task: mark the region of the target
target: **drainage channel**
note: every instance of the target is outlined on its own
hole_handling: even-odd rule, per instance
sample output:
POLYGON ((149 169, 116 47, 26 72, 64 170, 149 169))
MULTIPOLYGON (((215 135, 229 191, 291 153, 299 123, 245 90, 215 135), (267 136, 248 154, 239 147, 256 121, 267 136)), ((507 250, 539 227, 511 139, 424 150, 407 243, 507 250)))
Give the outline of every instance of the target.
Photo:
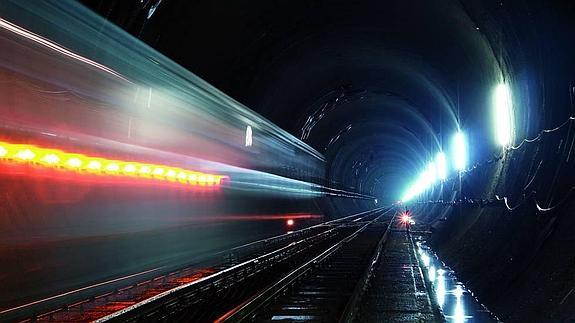
POLYGON ((446 321, 455 323, 468 322, 501 322, 498 318, 483 305, 465 285, 458 280, 454 271, 442 262, 437 255, 430 247, 426 245, 423 239, 420 236, 416 242, 418 255, 420 260, 423 265, 422 269, 426 271, 426 277, 429 281, 433 289, 436 303, 441 309, 446 321))

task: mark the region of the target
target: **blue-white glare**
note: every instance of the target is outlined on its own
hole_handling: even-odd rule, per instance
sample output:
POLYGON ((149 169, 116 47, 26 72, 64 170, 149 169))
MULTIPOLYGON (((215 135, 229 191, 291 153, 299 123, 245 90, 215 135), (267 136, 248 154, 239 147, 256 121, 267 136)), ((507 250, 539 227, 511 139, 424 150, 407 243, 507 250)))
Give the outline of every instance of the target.
POLYGON ((457 132, 454 137, 452 144, 453 164, 455 169, 459 171, 465 170, 467 166, 467 147, 465 135, 461 132, 457 132))
POLYGON ((507 84, 502 83, 496 87, 493 96, 493 113, 497 143, 502 146, 505 147, 511 144, 513 135, 513 117, 512 98, 510 89, 507 84))
POLYGON ((411 186, 404 195, 401 200, 402 203, 408 202, 410 200, 422 193, 430 187, 432 182, 427 168, 411 186))
POLYGON ((431 162, 420 175, 416 181, 411 186, 404 195, 401 200, 401 202, 405 203, 429 189, 434 185, 437 180, 437 168, 435 162, 431 162))
MULTIPOLYGON (((434 160, 430 162, 419 176, 416 181, 412 183, 401 199, 401 203, 405 203, 430 189, 439 181, 444 181, 447 179, 448 171, 448 163, 446 154, 443 152, 438 152, 434 160)), ((453 158, 452 166, 451 168, 461 172, 467 168, 467 145, 465 135, 461 132, 456 132, 452 141, 451 153, 453 158)))
POLYGON ((433 265, 429 267, 428 272, 428 276, 430 281, 433 282, 435 281, 436 275, 436 270, 434 266, 433 265))
POLYGON ((462 287, 459 285, 458 284, 453 292, 454 296, 457 298, 461 298, 464 292, 463 291, 462 287))
POLYGON ((427 173, 429 178, 429 182, 431 185, 435 184, 438 178, 436 165, 433 161, 428 164, 428 166, 427 173))
POLYGON ((444 181, 447 177, 447 161, 445 153, 441 152, 439 152, 436 157, 436 159, 435 163, 437 167, 437 176, 440 181, 444 181))

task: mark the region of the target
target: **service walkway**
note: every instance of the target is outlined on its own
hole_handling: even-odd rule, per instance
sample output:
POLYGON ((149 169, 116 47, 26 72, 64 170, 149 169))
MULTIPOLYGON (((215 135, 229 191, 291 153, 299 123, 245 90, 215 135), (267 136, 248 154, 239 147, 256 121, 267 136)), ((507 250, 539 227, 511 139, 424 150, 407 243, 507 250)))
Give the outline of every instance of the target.
POLYGON ((416 253, 411 237, 404 230, 393 230, 390 235, 384 248, 384 252, 377 265, 366 292, 363 296, 357 317, 357 321, 366 322, 439 322, 444 321, 439 311, 434 309, 416 253))

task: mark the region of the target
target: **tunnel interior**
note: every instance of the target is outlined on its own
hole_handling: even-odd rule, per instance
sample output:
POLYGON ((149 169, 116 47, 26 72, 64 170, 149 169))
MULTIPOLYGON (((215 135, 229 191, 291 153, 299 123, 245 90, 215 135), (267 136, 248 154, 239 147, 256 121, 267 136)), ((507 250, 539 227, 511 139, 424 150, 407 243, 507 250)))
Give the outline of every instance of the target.
POLYGON ((256 2, 222 6, 216 3, 174 1, 167 5, 152 1, 139 5, 112 1, 86 1, 92 8, 217 87, 325 154, 328 160, 327 175, 330 182, 367 192, 386 202, 396 201, 406 189, 408 184, 438 151, 449 149, 452 134, 458 130, 466 130, 470 148, 468 160, 473 164, 481 162, 498 153, 494 130, 492 95, 497 84, 506 83, 511 89, 514 112, 514 137, 518 144, 522 138, 533 138, 543 129, 555 128, 570 116, 571 49, 568 32, 572 10, 571 4, 530 1, 445 1, 441 3, 421 3, 417 1, 372 3, 368 1, 340 2, 313 1, 298 5, 288 2, 256 2))
MULTIPOLYGON (((135 269, 140 261, 165 264, 191 255, 178 250, 202 240, 204 227, 194 228, 192 233, 180 228, 185 219, 154 221, 153 213, 179 214, 180 208, 200 210, 203 217, 242 210, 264 214, 325 214, 328 219, 380 205, 398 204, 422 171, 443 150, 451 161, 454 133, 464 132, 468 149, 466 168, 459 172, 450 164, 445 181, 404 203, 432 233, 430 244, 476 293, 479 298, 504 321, 562 321, 575 319, 575 245, 573 237, 575 201, 574 197, 575 87, 575 44, 572 31, 575 26, 575 3, 568 1, 522 0, 368 1, 226 1, 146 0, 81 0, 84 5, 319 152, 326 158, 318 181, 327 186, 366 195, 366 199, 327 197, 304 200, 296 198, 227 196, 175 205, 169 203, 186 197, 155 195, 144 190, 128 198, 103 186, 89 201, 75 207, 54 207, 53 213, 66 213, 62 230, 77 231, 98 213, 96 240, 102 231, 112 235, 143 234, 145 240, 164 229, 171 233, 158 239, 174 251, 156 250, 155 255, 166 254, 171 260, 135 257, 131 261, 135 269), (508 88, 512 111, 511 143, 503 148, 498 144, 495 129, 499 117, 493 110, 495 92, 502 83, 508 88), (151 217, 132 233, 119 230, 114 218, 118 212, 129 214, 123 221, 135 221, 143 213, 151 217), (120 195, 102 207, 98 207, 99 195, 120 195), (128 201, 144 199, 154 197, 135 211, 128 201), (89 209, 88 215, 76 219, 77 208, 89 209)), ((284 230, 284 224, 251 222, 211 228, 215 235, 239 235, 245 241, 284 230)), ((122 236, 96 248, 101 249, 124 243, 123 250, 138 250, 132 239, 122 236)), ((78 252, 74 259, 82 259, 81 253, 59 240, 53 252, 78 252)), ((5 193, 4 200, 29 198, 5 193)), ((30 296, 5 297, 5 301, 13 302, 30 296)), ((18 259, 20 251, 11 249, 10 259, 18 259)), ((107 259, 97 266, 114 266, 115 262, 107 259)), ((220 247, 231 247, 226 241, 220 247)))
MULTIPOLYGON (((575 63, 572 59, 575 50, 569 30, 573 28, 573 3, 554 1, 361 1, 255 1, 235 3, 173 1, 164 3, 151 1, 145 5, 105 1, 85 2, 104 16, 312 146, 327 157, 326 176, 329 183, 371 194, 382 203, 392 203, 399 199, 413 180, 438 151, 448 151, 453 133, 464 130, 468 138, 470 171, 464 177, 461 186, 453 179, 425 196, 428 200, 447 201, 459 198, 493 200, 497 197, 507 197, 513 212, 502 206, 480 208, 467 202, 460 205, 431 204, 413 205, 414 210, 428 218, 437 232, 433 242, 452 266, 461 272, 482 299, 506 320, 571 318, 568 280, 572 284, 574 255, 570 214, 573 208, 572 124, 566 121, 573 113, 575 63), (494 131, 493 94, 495 87, 503 82, 511 88, 513 107, 514 145, 518 146, 523 139, 536 138, 542 130, 563 127, 517 149, 504 151, 497 145, 494 131), (156 5, 156 11, 149 18, 150 8, 156 5)), ((350 211, 356 203, 341 200, 332 202, 326 208, 350 211)))

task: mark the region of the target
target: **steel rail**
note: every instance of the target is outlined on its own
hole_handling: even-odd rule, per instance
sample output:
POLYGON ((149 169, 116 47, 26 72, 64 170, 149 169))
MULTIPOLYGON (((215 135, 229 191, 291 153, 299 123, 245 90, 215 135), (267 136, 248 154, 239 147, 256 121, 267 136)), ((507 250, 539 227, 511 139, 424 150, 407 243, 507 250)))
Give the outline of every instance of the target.
POLYGON ((216 322, 235 322, 244 320, 254 315, 257 310, 262 307, 277 296, 278 294, 286 289, 299 279, 309 272, 320 263, 332 255, 344 245, 354 239, 369 226, 381 218, 394 208, 390 208, 381 214, 376 218, 366 223, 353 233, 345 237, 333 245, 317 256, 305 263, 271 285, 267 288, 219 318, 216 322))
POLYGON ((379 242, 370 260, 368 268, 365 271, 360 280, 357 284, 353 292, 344 309, 339 321, 341 323, 354 321, 362 298, 367 289, 374 272, 383 252, 386 243, 396 217, 395 213, 387 225, 385 232, 379 242))
MULTIPOLYGON (((298 230, 292 232, 258 240, 229 249, 217 252, 207 256, 203 256, 205 264, 214 262, 217 266, 226 265, 222 263, 218 265, 214 261, 221 256, 236 260, 257 254, 278 244, 286 243, 299 237, 314 233, 315 230, 320 230, 344 221, 349 221, 361 219, 361 217, 377 210, 386 208, 382 207, 353 214, 298 230)), ((140 285, 140 283, 130 282, 128 287, 120 289, 119 288, 101 295, 76 301, 72 304, 66 305, 62 302, 58 305, 52 306, 53 310, 46 309, 39 314, 29 314, 13 315, 13 319, 20 318, 30 317, 34 320, 39 320, 56 315, 75 310, 73 309, 79 305, 86 303, 105 297, 113 296, 119 291, 123 291, 140 285)), ((109 281, 102 282, 82 288, 46 298, 41 300, 11 308, 0 312, 0 316, 6 316, 9 312, 24 311, 33 312, 32 307, 39 306, 43 303, 84 291, 97 287, 116 283, 139 274, 117 278, 109 281)), ((146 282, 188 271, 203 264, 200 262, 196 262, 185 267, 177 268, 173 268, 169 271, 166 271, 167 268, 155 268, 154 270, 164 269, 165 273, 155 278, 151 277, 147 278, 146 282)), ((151 270, 149 270, 142 273, 147 273, 151 270)), ((68 315, 74 315, 72 312, 68 315)))
POLYGON ((308 228, 301 230, 307 230, 328 225, 334 225, 333 227, 316 235, 299 240, 291 243, 278 249, 248 260, 213 274, 174 288, 127 307, 102 317, 94 322, 103 322, 111 320, 116 320, 134 313, 139 310, 144 311, 149 308, 159 307, 173 299, 195 291, 200 291, 211 286, 215 286, 238 273, 246 270, 253 266, 276 258, 284 252, 299 246, 309 246, 311 241, 319 241, 334 233, 339 228, 345 225, 345 220, 360 216, 367 217, 375 213, 382 211, 386 207, 382 207, 334 220, 308 228))

